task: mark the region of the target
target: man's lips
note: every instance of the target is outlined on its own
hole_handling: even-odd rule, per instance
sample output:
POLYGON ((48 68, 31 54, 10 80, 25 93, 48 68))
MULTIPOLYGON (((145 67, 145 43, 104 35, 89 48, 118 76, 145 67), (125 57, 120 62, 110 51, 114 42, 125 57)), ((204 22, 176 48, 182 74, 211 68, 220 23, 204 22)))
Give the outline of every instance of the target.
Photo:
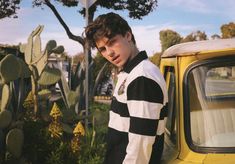
POLYGON ((114 62, 118 61, 119 55, 115 56, 112 58, 113 63, 114 62))

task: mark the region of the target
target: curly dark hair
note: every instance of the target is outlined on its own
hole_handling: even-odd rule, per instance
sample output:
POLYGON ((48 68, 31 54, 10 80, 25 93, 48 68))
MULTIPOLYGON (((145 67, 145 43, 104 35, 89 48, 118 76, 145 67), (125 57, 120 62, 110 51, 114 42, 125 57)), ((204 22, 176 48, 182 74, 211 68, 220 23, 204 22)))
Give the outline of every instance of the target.
POLYGON ((91 46, 92 48, 96 47, 96 41, 104 37, 106 37, 110 39, 115 36, 119 34, 123 36, 125 36, 126 33, 129 32, 132 34, 132 40, 135 45, 136 43, 134 36, 130 27, 125 19, 124 19, 119 15, 112 12, 109 13, 105 14, 99 16, 91 23, 85 28, 85 32, 86 38, 91 46))

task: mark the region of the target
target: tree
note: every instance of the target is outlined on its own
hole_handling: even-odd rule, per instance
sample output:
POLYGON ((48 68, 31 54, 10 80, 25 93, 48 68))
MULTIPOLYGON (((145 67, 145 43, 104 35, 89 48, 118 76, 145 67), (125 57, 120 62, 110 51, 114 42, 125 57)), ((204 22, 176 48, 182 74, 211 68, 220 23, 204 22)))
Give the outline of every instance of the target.
POLYGON ((7 17, 9 17, 13 16, 14 18, 18 17, 16 15, 16 10, 20 8, 19 7, 20 0, 1 0, 0 3, 0 19, 7 17))
POLYGON ((149 57, 150 61, 156 65, 159 66, 160 65, 161 55, 163 54, 158 52, 153 55, 154 56, 149 57))
POLYGON ((213 34, 211 37, 212 40, 219 39, 221 39, 221 36, 217 34, 213 34))
POLYGON ((201 32, 199 29, 198 31, 190 33, 190 34, 185 37, 182 41, 183 42, 200 41, 203 40, 207 40, 207 34, 206 36, 205 32, 201 32))
POLYGON ((227 24, 223 24, 220 29, 222 34, 222 38, 231 38, 235 37, 235 23, 233 22, 231 22, 227 24))
POLYGON ((108 62, 107 59, 105 59, 99 52, 95 55, 94 60, 94 64, 95 66, 93 72, 93 76, 96 77, 99 73, 103 66, 107 63, 107 65, 105 69, 104 70, 104 74, 110 74, 112 70, 113 69, 117 69, 114 65, 108 62))
POLYGON ((182 38, 178 33, 172 30, 166 29, 168 30, 164 30, 160 31, 160 39, 162 47, 162 52, 164 51, 168 48, 172 46, 181 42, 182 38))

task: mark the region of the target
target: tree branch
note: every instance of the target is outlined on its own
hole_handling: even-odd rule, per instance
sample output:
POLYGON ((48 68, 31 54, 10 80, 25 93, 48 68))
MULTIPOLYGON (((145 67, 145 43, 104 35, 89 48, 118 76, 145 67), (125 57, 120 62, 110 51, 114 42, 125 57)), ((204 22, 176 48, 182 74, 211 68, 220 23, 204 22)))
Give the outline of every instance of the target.
POLYGON ((50 8, 56 17, 64 28, 69 38, 73 40, 79 42, 83 47, 85 44, 85 42, 83 38, 79 36, 77 36, 73 34, 72 33, 69 28, 64 21, 56 9, 53 4, 50 3, 50 0, 45 0, 45 4, 50 8))

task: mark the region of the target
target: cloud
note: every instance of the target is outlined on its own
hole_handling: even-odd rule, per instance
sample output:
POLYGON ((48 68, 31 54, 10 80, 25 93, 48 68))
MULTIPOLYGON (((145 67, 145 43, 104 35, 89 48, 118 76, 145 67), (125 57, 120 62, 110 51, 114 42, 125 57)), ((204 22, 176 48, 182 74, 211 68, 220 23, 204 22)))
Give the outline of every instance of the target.
POLYGON ((153 26, 133 26, 132 28, 135 39, 137 43, 137 48, 138 46, 139 50, 146 50, 148 55, 150 56, 154 54, 154 52, 160 52, 161 48, 160 42, 158 38, 159 38, 158 33, 159 33, 159 29, 157 28, 153 28, 153 26))
POLYGON ((0 42, 2 43, 6 42, 7 43, 13 43, 15 44, 22 40, 26 34, 26 29, 22 28, 22 27, 19 22, 19 20, 15 19, 10 21, 5 19, 4 19, 0 21, 0 28, 1 26, 0 35, 0 42))
POLYGON ((26 40, 28 35, 30 34, 33 29, 37 27, 37 25, 42 24, 39 20, 39 15, 37 15, 37 10, 36 13, 34 9, 25 7, 21 7, 21 8, 18 12, 18 18, 14 19, 12 18, 8 18, 0 19, 0 28, 1 26, 0 35, 0 42, 3 43, 10 43, 17 44, 18 42, 22 42, 26 40), (35 14, 35 18, 34 16, 35 14))
MULTIPOLYGON (((171 0, 170 2, 163 0, 159 0, 159 7, 160 11, 169 11, 177 17, 171 18, 169 13, 159 12, 159 17, 153 17, 150 24, 144 24, 140 22, 137 26, 132 26, 133 32, 140 50, 146 50, 150 56, 151 55, 156 52, 161 52, 161 45, 159 39, 159 31, 166 29, 170 29, 178 32, 181 36, 185 36, 194 31, 199 30, 204 31, 208 34, 218 33, 219 29, 219 24, 213 25, 220 17, 220 23, 227 23, 230 21, 234 21, 235 9, 234 11, 235 1, 233 0, 227 0, 226 2, 217 0, 209 0, 205 1, 201 0, 171 0), (194 16, 195 20, 187 19, 188 20, 181 19, 182 16, 186 11, 194 16), (203 14, 207 14, 202 19, 203 14)), ((80 44, 69 39, 65 31, 51 11, 47 7, 43 11, 39 8, 33 8, 28 5, 28 7, 21 7, 18 13, 19 19, 14 19, 10 18, 0 19, 0 44, 17 44, 20 42, 25 43, 32 30, 36 28, 40 24, 45 26, 41 35, 43 47, 49 39, 55 39, 58 45, 64 45, 66 51, 71 55, 75 54, 83 50, 80 44)), ((77 35, 81 35, 85 24, 84 20, 75 14, 71 14, 70 9, 61 11, 61 13, 67 23, 73 34, 77 35)))
POLYGON ((211 4, 211 8, 212 6, 214 10, 213 10, 215 14, 226 17, 228 19, 232 19, 230 20, 235 21, 234 14, 235 16, 235 1, 233 0, 226 0, 226 4, 225 1, 216 1, 212 3, 211 4))
MULTIPOLYGON (((52 30, 46 27, 44 27, 44 29, 41 34, 42 48, 44 48, 47 41, 52 40, 56 40, 58 45, 63 45, 65 49, 66 53, 67 51, 69 55, 73 55, 79 52, 83 51, 82 47, 79 43, 69 39, 67 35, 63 29, 57 28, 59 30, 52 30)), ((0 21, 1 30, 0 31, 0 43, 3 44, 12 44, 17 45, 20 43, 26 43, 27 41, 27 39, 30 34, 36 27, 31 29, 25 30, 22 29, 22 25, 21 27, 17 25, 13 22, 7 23, 9 22, 4 23, 3 21, 3 25, 0 21), (14 24, 14 27, 11 25, 14 24)), ((82 30, 78 28, 77 30, 73 31, 76 34, 80 34, 82 30)))
POLYGON ((194 12, 199 13, 206 13, 210 12, 210 9, 206 2, 202 0, 175 0, 167 1, 161 0, 163 1, 159 1, 159 6, 162 5, 168 7, 176 8, 185 10, 186 11, 194 12))
MULTIPOLYGON (((66 53, 67 51, 69 55, 74 55, 78 53, 83 51, 81 44, 73 40, 69 39, 67 35, 63 29, 61 29, 54 31, 56 30, 50 31, 52 30, 46 30, 46 31, 42 33, 42 38, 41 36, 43 43, 44 41, 43 45, 45 45, 47 41, 53 39, 57 41, 57 45, 63 45, 65 49, 66 53)), ((82 28, 71 28, 71 31, 75 34, 80 36, 83 30, 82 28)))
MULTIPOLYGON (((61 25, 58 22, 54 15, 50 14, 48 14, 48 11, 42 10, 38 8, 31 8, 23 7, 19 10, 18 14, 18 18, 16 19, 10 18, 0 19, 0 28, 1 26, 0 35, 0 44, 12 44, 17 45, 20 43, 26 43, 28 37, 35 28, 39 25, 44 25, 44 29, 42 33, 41 32, 42 47, 43 49, 47 41, 48 41, 52 39, 56 40, 58 45, 62 45, 65 47, 65 51, 68 52, 69 55, 73 55, 83 50, 81 45, 79 43, 69 39, 65 31, 61 25)), ((81 35, 83 28, 70 27, 72 32, 76 35, 81 35)))
POLYGON ((200 24, 196 25, 186 24, 178 24, 174 22, 169 22, 167 23, 160 26, 162 26, 161 29, 170 29, 175 31, 184 37, 189 34, 191 33, 199 30, 203 32, 207 32, 212 31, 213 26, 210 24, 200 24))
POLYGON ((210 29, 210 25, 199 25, 197 26, 172 23, 173 22, 169 22, 164 24, 159 25, 155 26, 157 25, 139 26, 132 26, 133 34, 135 35, 136 43, 137 41, 137 46, 139 49, 140 50, 146 50, 149 56, 151 56, 155 53, 157 52, 161 52, 161 45, 159 37, 159 31, 169 29, 175 31, 181 35, 183 37, 184 37, 194 31, 200 30, 203 31, 202 28, 210 29))
POLYGON ((234 7, 235 5, 235 1, 233 0, 225 0, 227 1, 215 0, 172 0, 169 2, 170 1, 161 0, 159 2, 159 7, 161 7, 161 6, 167 9, 173 9, 180 10, 192 13, 197 13, 213 15, 222 15, 234 20, 235 11, 234 7))

